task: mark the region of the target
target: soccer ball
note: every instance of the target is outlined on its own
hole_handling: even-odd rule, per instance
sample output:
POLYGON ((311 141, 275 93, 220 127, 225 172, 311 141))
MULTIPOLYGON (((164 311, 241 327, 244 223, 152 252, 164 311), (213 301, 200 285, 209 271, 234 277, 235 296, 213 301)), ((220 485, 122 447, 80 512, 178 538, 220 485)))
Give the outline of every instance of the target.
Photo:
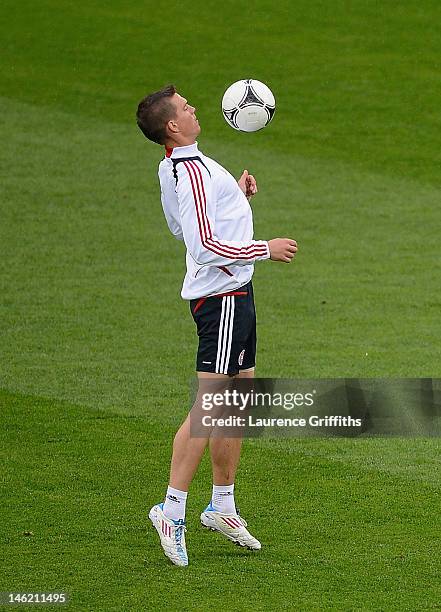
POLYGON ((222 101, 222 109, 223 115, 228 124, 235 129, 245 132, 253 132, 261 129, 269 124, 275 112, 275 99, 273 94, 269 88, 263 83, 254 79, 245 79, 233 83, 225 92, 222 101))

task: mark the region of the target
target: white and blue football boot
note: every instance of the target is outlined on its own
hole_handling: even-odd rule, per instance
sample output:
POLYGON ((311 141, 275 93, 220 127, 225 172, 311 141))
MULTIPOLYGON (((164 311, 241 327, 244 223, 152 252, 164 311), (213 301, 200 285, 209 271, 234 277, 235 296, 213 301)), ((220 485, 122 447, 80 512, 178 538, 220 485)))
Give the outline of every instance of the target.
POLYGON ((210 501, 210 503, 201 515, 201 524, 205 527, 213 531, 217 531, 221 533, 236 544, 251 550, 261 550, 261 543, 246 530, 247 522, 240 516, 238 510, 236 514, 226 514, 215 511, 210 501))
POLYGON ((163 502, 152 507, 149 513, 149 518, 159 534, 161 545, 165 554, 176 566, 188 566, 188 558, 186 549, 185 536, 186 527, 185 526, 185 521, 181 520, 175 521, 166 517, 163 512, 163 502))

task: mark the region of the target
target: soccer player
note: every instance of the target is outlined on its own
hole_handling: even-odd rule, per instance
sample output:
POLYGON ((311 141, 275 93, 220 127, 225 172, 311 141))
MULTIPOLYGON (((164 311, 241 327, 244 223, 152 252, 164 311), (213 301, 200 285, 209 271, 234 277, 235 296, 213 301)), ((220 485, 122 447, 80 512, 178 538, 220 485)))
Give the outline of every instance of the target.
MULTIPOLYGON (((297 252, 297 242, 291 239, 254 240, 252 214, 249 199, 258 192, 255 178, 245 170, 238 181, 224 168, 201 152, 196 141, 201 129, 193 106, 170 85, 145 97, 139 104, 137 111, 137 125, 148 139, 165 147, 165 156, 158 166, 162 206, 169 229, 176 238, 184 242, 186 249, 186 272, 181 293, 182 298, 189 301, 191 313, 196 323, 199 340, 196 367, 199 380, 254 376, 256 343, 256 324, 253 291, 251 280, 255 262, 268 259, 289 263, 297 252)), ((188 562, 185 540, 185 510, 188 489, 208 444, 211 457, 213 480, 212 500, 201 514, 202 525, 222 534, 235 543, 253 550, 261 549, 261 543, 248 532, 246 521, 237 513, 234 496, 234 485, 241 447, 241 438, 192 437, 190 431, 190 414, 174 437, 169 483, 164 503, 157 504, 150 510, 149 517, 157 531, 165 554, 175 565, 186 566, 188 562)))

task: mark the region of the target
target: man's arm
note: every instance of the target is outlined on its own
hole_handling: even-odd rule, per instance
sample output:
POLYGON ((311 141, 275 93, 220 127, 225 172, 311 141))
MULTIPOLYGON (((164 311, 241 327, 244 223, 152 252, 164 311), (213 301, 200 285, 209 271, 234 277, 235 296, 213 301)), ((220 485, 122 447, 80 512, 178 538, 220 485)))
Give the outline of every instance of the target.
POLYGON ((183 241, 183 235, 179 212, 176 205, 176 197, 174 179, 170 180, 170 169, 169 165, 164 158, 159 165, 158 172, 158 176, 160 187, 160 194, 161 202, 164 214, 169 230, 176 239, 183 241))
POLYGON ((251 240, 246 242, 221 240, 216 234, 215 221, 215 205, 211 193, 211 181, 205 168, 196 160, 187 160, 178 165, 178 174, 177 193, 184 240, 188 250, 197 263, 204 265, 211 264, 216 266, 239 265, 249 265, 258 260, 268 259, 271 255, 267 240, 251 240))
POLYGON ((178 220, 174 216, 169 208, 166 204, 166 198, 164 194, 161 185, 161 202, 165 218, 170 231, 179 241, 184 239, 181 225, 178 220))

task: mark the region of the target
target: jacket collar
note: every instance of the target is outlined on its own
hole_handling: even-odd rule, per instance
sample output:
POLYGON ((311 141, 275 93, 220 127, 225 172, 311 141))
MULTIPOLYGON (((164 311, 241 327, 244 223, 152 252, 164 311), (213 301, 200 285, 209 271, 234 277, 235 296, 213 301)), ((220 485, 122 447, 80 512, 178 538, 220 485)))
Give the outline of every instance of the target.
POLYGON ((193 156, 199 154, 197 141, 194 143, 189 145, 171 148, 166 147, 166 157, 177 158, 181 158, 193 156))

